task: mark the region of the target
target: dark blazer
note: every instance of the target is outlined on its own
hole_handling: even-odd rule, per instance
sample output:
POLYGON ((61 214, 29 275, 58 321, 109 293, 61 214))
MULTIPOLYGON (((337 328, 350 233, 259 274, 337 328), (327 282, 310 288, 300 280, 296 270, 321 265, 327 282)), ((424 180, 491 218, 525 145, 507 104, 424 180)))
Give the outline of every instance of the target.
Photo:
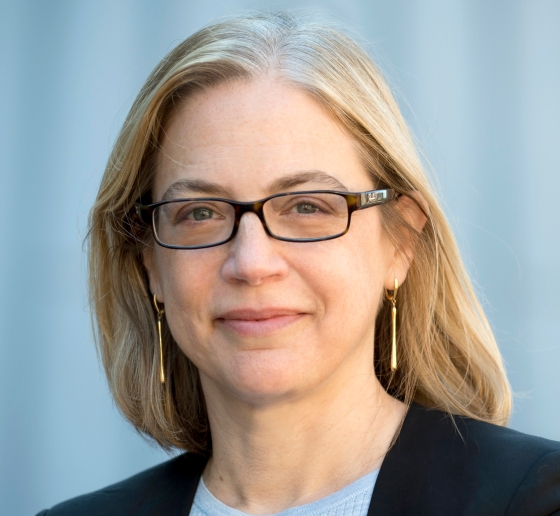
MULTIPOLYGON (((530 436, 505 428, 459 416, 452 418, 440 411, 426 409, 415 404, 409 410, 398 438, 384 459, 372 496, 368 516, 387 516, 400 515, 529 516, 560 515, 560 442, 530 436)), ((186 453, 119 483, 93 493, 78 497, 41 512, 38 516, 185 516, 189 514, 200 477, 208 459, 186 453)))

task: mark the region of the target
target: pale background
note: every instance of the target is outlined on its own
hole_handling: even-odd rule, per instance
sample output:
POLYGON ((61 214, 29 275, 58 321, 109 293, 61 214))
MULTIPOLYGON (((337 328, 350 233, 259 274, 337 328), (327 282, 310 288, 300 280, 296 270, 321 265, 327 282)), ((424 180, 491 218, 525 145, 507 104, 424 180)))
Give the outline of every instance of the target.
POLYGON ((0 514, 10 516, 31 515, 64 499, 105 486, 167 458, 164 454, 146 444, 123 420, 114 408, 93 346, 85 284, 85 257, 82 248, 87 218, 111 145, 143 80, 167 51, 196 29, 223 14, 247 8, 309 7, 329 14, 363 36, 388 77, 434 173, 471 272, 495 330, 517 398, 511 427, 560 441, 560 296, 560 199, 560 0, 336 0, 319 2, 205 1, 51 1, 1 0, 0 5, 0 198, 0 514))

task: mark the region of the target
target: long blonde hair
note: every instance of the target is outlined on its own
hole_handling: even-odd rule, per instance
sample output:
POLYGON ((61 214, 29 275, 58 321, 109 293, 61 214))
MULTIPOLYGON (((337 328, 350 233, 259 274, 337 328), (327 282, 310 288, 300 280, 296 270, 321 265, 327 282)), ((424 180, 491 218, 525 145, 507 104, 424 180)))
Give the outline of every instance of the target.
POLYGON ((341 30, 327 23, 286 13, 241 15, 203 28, 173 49, 152 72, 134 103, 112 151, 90 218, 89 247, 90 290, 98 345, 113 396, 126 418, 140 431, 167 449, 173 447, 206 454, 212 449, 209 424, 197 368, 177 347, 167 327, 163 329, 166 383, 159 383, 156 324, 142 253, 146 245, 153 245, 149 231, 131 216, 134 201, 149 198, 163 131, 177 104, 192 94, 226 81, 253 79, 271 73, 308 93, 346 128, 353 138, 373 179, 415 199, 420 199, 428 220, 422 232, 415 231, 400 215, 394 202, 380 207, 384 228, 398 247, 414 245, 414 258, 405 283, 399 290, 399 368, 395 374, 390 372, 390 302, 382 303, 375 325, 375 372, 389 393, 408 403, 415 401, 441 410, 499 424, 506 424, 511 410, 511 394, 497 344, 463 266, 454 237, 425 174, 408 129, 384 79, 365 52, 341 30))

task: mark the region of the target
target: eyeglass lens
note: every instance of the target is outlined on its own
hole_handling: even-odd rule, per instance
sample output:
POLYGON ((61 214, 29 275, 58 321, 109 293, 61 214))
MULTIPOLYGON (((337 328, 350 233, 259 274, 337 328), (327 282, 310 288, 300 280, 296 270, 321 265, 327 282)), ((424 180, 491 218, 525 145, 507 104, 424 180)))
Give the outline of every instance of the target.
MULTIPOLYGON (((331 237, 342 233, 346 230, 348 221, 348 207, 345 197, 330 193, 315 193, 311 194, 297 194, 271 198, 263 206, 264 217, 270 232, 275 236, 288 239, 301 240, 331 237)), ((226 241, 232 233, 235 222, 235 209, 231 204, 221 201, 198 199, 194 200, 173 202, 158 206, 154 212, 154 227, 158 240, 165 245, 191 247, 210 245, 226 241)))

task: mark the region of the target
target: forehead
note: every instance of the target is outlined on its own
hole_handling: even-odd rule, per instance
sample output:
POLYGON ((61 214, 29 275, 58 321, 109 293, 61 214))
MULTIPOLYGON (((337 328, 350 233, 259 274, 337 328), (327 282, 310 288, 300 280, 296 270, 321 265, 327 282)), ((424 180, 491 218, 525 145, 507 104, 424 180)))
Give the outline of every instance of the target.
POLYGON ((371 180, 362 164, 354 141, 347 131, 308 94, 290 85, 269 78, 253 81, 240 81, 221 85, 194 96, 180 105, 168 124, 159 157, 154 186, 154 200, 159 200, 169 186, 182 179, 195 179, 218 184, 224 192, 239 200, 253 200, 269 195, 273 184, 281 184, 280 178, 300 173, 315 178, 323 174, 335 178, 330 187, 312 181, 305 185, 309 188, 335 189, 336 181, 343 184, 349 191, 368 189, 371 185, 371 180), (310 171, 321 172, 318 176, 310 175, 310 171))

